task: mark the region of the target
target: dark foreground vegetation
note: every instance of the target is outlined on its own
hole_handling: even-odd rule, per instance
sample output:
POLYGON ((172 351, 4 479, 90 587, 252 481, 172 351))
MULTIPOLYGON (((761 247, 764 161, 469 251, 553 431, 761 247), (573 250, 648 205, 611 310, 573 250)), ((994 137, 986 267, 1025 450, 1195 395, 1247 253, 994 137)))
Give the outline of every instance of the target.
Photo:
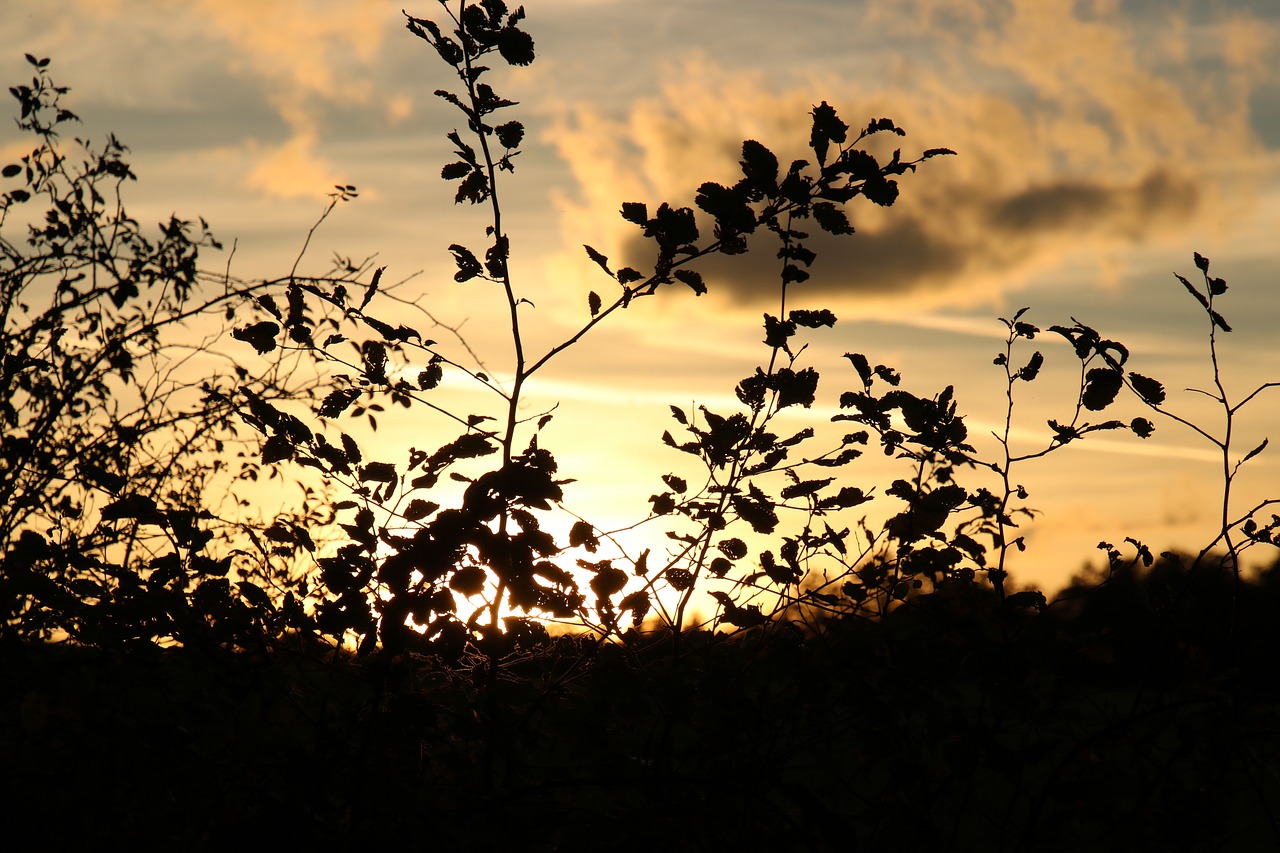
POLYGON ((363 848, 387 841, 459 850, 723 850, 1268 850, 1276 843, 1277 762, 1280 758, 1280 686, 1273 657, 1280 644, 1280 571, 1243 586, 1235 645, 1222 641, 1232 600, 1229 585, 1161 563, 1149 572, 1121 569, 1107 584, 1042 613, 1010 610, 972 585, 943 588, 875 623, 838 619, 818 634, 757 630, 729 637, 691 631, 678 665, 669 657, 670 638, 652 635, 614 644, 563 636, 493 685, 424 657, 331 661, 284 643, 268 655, 182 648, 129 653, 66 647, 10 647, 3 656, 3 748, 10 849, 65 849, 101 835, 201 850, 265 841, 363 848))
MULTIPOLYGON (((1275 500, 1240 510, 1232 488, 1244 465, 1268 447, 1235 448, 1233 424, 1270 383, 1235 401, 1222 385, 1217 340, 1232 329, 1218 308, 1228 286, 1197 253, 1198 282, 1176 277, 1203 314, 1222 432, 1181 417, 1160 382, 1130 369, 1128 348, 1076 320, 1042 330, 1017 311, 994 363, 1006 381, 1003 430, 986 456, 973 445, 951 388, 917 396, 892 367, 849 352, 834 419, 779 435, 777 413, 819 400, 819 371, 804 363, 804 338, 838 323, 828 308, 795 308, 821 239, 851 234, 850 203, 894 204, 903 179, 947 148, 906 159, 883 144, 906 134, 886 117, 851 129, 825 101, 813 108, 805 158, 786 163, 759 141, 743 142, 740 180, 699 186, 693 208, 627 201, 620 212, 651 244, 649 258, 613 260, 586 246, 604 286, 585 295, 579 331, 541 353, 522 334, 537 311, 510 274, 499 189, 517 163, 524 125, 492 118, 513 105, 490 88, 488 61, 523 67, 535 59, 522 10, 489 0, 440 3, 445 24, 409 16, 407 27, 456 72, 456 89, 436 92, 459 112, 465 129, 448 133, 458 158, 441 169, 457 203, 489 208, 481 249, 450 245, 458 283, 493 301, 512 338, 501 372, 366 263, 343 258, 321 276, 303 271, 314 227, 287 275, 250 281, 207 269, 201 255, 222 248, 204 225, 173 218, 152 237, 124 212, 120 189, 134 176, 116 139, 71 158, 59 134, 75 119, 39 58, 30 83, 12 88, 33 152, 1 170, 0 248, 4 353, 0 379, 0 750, 5 849, 217 849, 273 843, 361 849, 389 843, 463 850, 1269 850, 1280 846, 1280 565, 1250 574, 1241 555, 1275 549, 1275 500), (572 504, 541 431, 554 412, 527 413, 521 393, 545 365, 628 306, 680 286, 701 295, 716 285, 696 269, 709 256, 760 252, 770 242, 778 264, 778 311, 764 314, 762 361, 736 387, 736 410, 672 409, 674 429, 661 437, 684 467, 654 479, 650 513, 630 528, 655 529, 665 555, 575 515, 563 542, 545 524, 572 504), (1103 430, 1147 441, 1168 420, 1193 430, 1222 457, 1221 531, 1196 554, 1154 554, 1144 542, 1101 543, 1106 566, 1053 598, 1016 586, 1007 565, 1033 515, 1019 479, 1025 466, 1103 430), (1011 443, 1018 390, 1048 367, 1036 339, 1064 341, 1079 389, 1031 450, 1011 443), (413 411, 437 444, 390 461, 360 443, 400 406, 413 411), (489 411, 452 412, 436 393, 445 375, 486 388, 489 411), (898 459, 904 476, 880 488, 852 485, 864 451, 898 459), (261 514, 254 484, 292 479, 296 504, 261 514), (429 322, 420 329, 379 319, 393 311, 429 322), (707 600, 717 609, 706 623, 690 615, 707 600), (1103 417, 1128 405, 1150 417, 1103 417)), ((320 220, 357 194, 339 186, 320 220)))

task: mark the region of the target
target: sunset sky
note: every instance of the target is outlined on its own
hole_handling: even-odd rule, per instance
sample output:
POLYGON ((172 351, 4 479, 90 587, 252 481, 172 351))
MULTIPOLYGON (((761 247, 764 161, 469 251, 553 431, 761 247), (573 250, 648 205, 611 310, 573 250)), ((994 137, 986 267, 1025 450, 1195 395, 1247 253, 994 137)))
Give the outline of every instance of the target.
MULTIPOLYGON (((824 423, 855 377, 841 353, 860 352, 902 371, 905 387, 922 394, 953 384, 978 444, 1002 417, 1002 373, 991 365, 1004 333, 996 318, 1032 306, 1025 319, 1044 327, 1076 318, 1131 346, 1133 369, 1165 382, 1175 411, 1207 412, 1183 387, 1210 387, 1204 317, 1171 273, 1197 277, 1191 254, 1199 250, 1231 287, 1218 305, 1236 330, 1221 341, 1228 390, 1237 398, 1280 374, 1280 5, 1273 0, 848 0, 529 0, 527 25, 538 54, 532 67, 496 71, 492 85, 514 101, 530 135, 503 190, 517 286, 536 305, 526 316, 533 351, 552 346, 587 319, 587 292, 611 286, 580 248, 587 242, 618 263, 643 264, 633 227, 617 216, 623 201, 690 203, 699 182, 733 182, 743 138, 758 139, 786 160, 805 155, 810 107, 825 99, 853 126, 886 115, 906 130, 904 157, 937 146, 957 151, 902 179, 902 199, 890 209, 851 204, 855 237, 817 240, 812 280, 792 291, 792 307, 830 307, 842 322, 812 334, 806 360, 824 375, 820 404, 805 414, 824 423)), ((501 296, 479 283, 455 284, 447 244, 483 247, 484 210, 455 208, 440 175, 459 116, 431 93, 454 82, 434 52, 404 29, 403 14, 440 18, 438 3, 370 0, 9 1, 0 38, 0 68, 9 86, 30 76, 23 52, 48 58, 90 138, 113 132, 130 148, 138 181, 126 198, 140 222, 203 216, 227 246, 237 241, 232 271, 245 278, 285 275, 334 184, 355 184, 361 197, 337 210, 314 240, 307 271, 321 273, 335 251, 358 259, 375 254, 389 281, 419 273, 409 285, 440 320, 459 325, 498 378, 508 357, 501 296)), ((672 423, 667 404, 731 407, 733 385, 766 357, 759 326, 762 311, 776 311, 776 265, 767 244, 754 254, 716 261, 707 297, 674 289, 632 309, 567 354, 532 385, 530 411, 562 403, 543 439, 573 478, 566 505, 606 528, 642 517, 662 475, 685 464, 658 439, 672 423)), ((1154 549, 1199 548, 1215 525, 1213 449, 1187 430, 1156 419, 1157 434, 1145 442, 1127 433, 1091 438, 1017 474, 1044 516, 1027 531, 1029 550, 1014 563, 1015 582, 1056 586, 1097 555, 1096 542, 1138 536, 1154 549)), ((1025 387, 1016 425, 1035 447, 1047 441, 1045 419, 1070 420, 1075 359, 1063 340, 1045 335, 1046 378, 1025 387)), ((414 411, 384 420, 385 460, 453 437, 453 427, 414 411)), ((1244 410, 1238 456, 1280 429, 1279 392, 1244 410)), ((1242 473, 1240 511, 1278 482, 1274 448, 1242 473)), ((851 484, 879 490, 904 472, 874 452, 850 469, 851 484)), ((0 134, 0 156, 11 163, 31 148, 10 126, 0 134)), ((872 518, 901 505, 886 497, 865 507, 872 518)), ((1145 414, 1126 400, 1115 417, 1145 414)))

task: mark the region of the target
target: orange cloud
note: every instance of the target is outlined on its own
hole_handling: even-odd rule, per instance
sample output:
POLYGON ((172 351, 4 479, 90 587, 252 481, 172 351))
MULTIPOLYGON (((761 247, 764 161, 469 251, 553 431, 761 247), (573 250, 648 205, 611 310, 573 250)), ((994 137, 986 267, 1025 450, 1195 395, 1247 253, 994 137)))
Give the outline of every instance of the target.
POLYGON ((251 157, 255 165, 245 178, 245 184, 254 190, 279 198, 298 198, 313 197, 337 182, 330 164, 316 153, 316 140, 314 132, 306 131, 294 135, 282 145, 251 149, 251 157))
MULTIPOLYGON (((245 180, 250 188, 280 198, 313 197, 344 181, 336 168, 317 151, 321 113, 327 102, 366 102, 372 95, 370 70, 387 31, 386 6, 377 0, 275 0, 269 4, 253 0, 203 0, 198 7, 202 16, 230 42, 234 50, 228 54, 228 65, 260 79, 269 99, 291 130, 289 139, 276 146, 251 146, 252 165, 245 180)), ((403 105, 391 109, 405 111, 403 105)))

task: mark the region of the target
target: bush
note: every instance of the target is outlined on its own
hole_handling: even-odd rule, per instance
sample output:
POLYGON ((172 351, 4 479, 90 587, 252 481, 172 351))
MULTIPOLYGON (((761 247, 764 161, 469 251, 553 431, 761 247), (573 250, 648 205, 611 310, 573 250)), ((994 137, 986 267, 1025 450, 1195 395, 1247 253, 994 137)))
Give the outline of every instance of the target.
POLYGON ((3 314, 3 364, 0 368, 0 506, 0 544, 6 565, 0 588, 6 638, 49 641, 62 637, 99 646, 174 640, 222 645, 265 641, 285 625, 275 603, 280 584, 293 585, 285 568, 236 558, 250 519, 223 519, 218 513, 242 510, 218 495, 236 480, 257 478, 257 460, 246 456, 227 393, 235 389, 260 399, 305 400, 315 385, 284 372, 253 378, 214 347, 239 308, 271 289, 275 282, 242 283, 200 270, 201 251, 222 248, 204 224, 172 217, 151 237, 125 210, 122 187, 135 179, 124 145, 111 135, 101 147, 77 140, 83 161, 66 152, 59 133, 78 117, 61 105, 68 88, 53 85, 46 60, 28 56, 34 78, 10 90, 19 103, 18 129, 36 139, 32 152, 2 169, 8 188, 0 198, 0 303, 3 314), (240 466, 231 464, 233 448, 240 448, 240 466))

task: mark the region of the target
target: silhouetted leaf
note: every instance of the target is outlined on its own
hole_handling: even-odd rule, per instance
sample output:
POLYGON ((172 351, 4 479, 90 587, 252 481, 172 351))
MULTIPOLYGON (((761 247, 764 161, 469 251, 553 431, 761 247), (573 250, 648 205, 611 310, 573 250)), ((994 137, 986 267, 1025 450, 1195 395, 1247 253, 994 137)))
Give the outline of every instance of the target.
POLYGON ((853 227, 849 222, 844 211, 829 202, 817 202, 812 207, 811 212, 821 228, 828 233, 835 235, 846 235, 856 233, 853 227))
POLYGON ((1028 363, 1015 374, 1013 378, 1027 381, 1033 381, 1037 376, 1044 362, 1044 358, 1041 352, 1036 351, 1031 358, 1028 363))
POLYGON ((887 131, 891 132, 899 136, 905 136, 905 131, 897 127, 891 119, 882 117, 870 121, 865 132, 871 134, 887 131))
POLYGON ((867 199, 880 206, 892 206, 899 195, 898 185, 896 181, 879 177, 867 179, 863 187, 862 192, 867 199))
POLYGON ((649 500, 652 504, 652 513, 659 516, 668 515, 674 511, 675 507, 675 502, 672 496, 668 493, 665 493, 651 496, 649 500))
POLYGON ((389 382, 386 370, 388 357, 386 345, 377 341, 365 341, 361 348, 364 376, 372 383, 382 385, 389 382))
POLYGON ((1209 306, 1207 298, 1188 280, 1178 273, 1174 273, 1175 277, 1183 284, 1187 291, 1193 295, 1200 303, 1207 310, 1209 306))
POLYGON ((600 296, 592 290, 588 295, 588 305, 590 314, 593 318, 598 315, 601 309, 602 304, 600 296))
POLYGON ((676 592, 683 592, 694 585, 694 576, 688 569, 668 569, 667 574, 663 576, 676 592))
POLYGON ((770 379, 770 385, 778 394, 777 405, 779 409, 799 404, 807 408, 813 404, 820 375, 812 368, 806 368, 800 371, 794 371, 789 368, 778 368, 770 379))
POLYGON ((829 309, 807 310, 791 310, 787 318, 793 323, 808 328, 833 327, 837 321, 836 317, 829 309))
POLYGON ((419 498, 415 498, 409 503, 404 512, 404 517, 410 521, 417 521, 428 516, 439 509, 439 505, 419 498))
POLYGON ((256 297, 255 302, 264 310, 273 316, 278 320, 284 320, 281 312, 274 298, 268 294, 264 294, 256 297))
POLYGON ((849 359, 854 367, 864 387, 868 387, 872 384, 873 375, 870 365, 865 355, 858 353, 846 353, 845 357, 849 359))
POLYGON ((800 574, 797 567, 779 565, 771 551, 766 550, 759 554, 761 566, 767 576, 775 583, 782 585, 789 585, 795 583, 799 578, 800 574))
POLYGON ((795 160, 791 164, 786 175, 779 186, 778 195, 787 200, 799 205, 807 205, 811 200, 811 193, 813 189, 813 181, 801 173, 808 166, 808 162, 804 160, 795 160))
MULTIPOLYGON (((796 325, 794 321, 781 321, 773 315, 765 314, 764 319, 764 326, 766 334, 764 341, 765 345, 771 348, 786 348, 787 340, 796 333, 796 325)), ((757 373, 763 377, 763 371, 757 368, 757 373)))
POLYGON ((594 553, 599 546, 599 541, 595 534, 594 526, 585 521, 579 520, 570 528, 569 539, 571 547, 584 547, 590 552, 594 553))
POLYGON ((1130 371, 1128 375, 1133 388, 1146 403, 1153 405, 1159 405, 1164 402, 1166 395, 1162 384, 1156 380, 1130 371))
POLYGON ((839 119, 835 109, 829 105, 826 101, 822 101, 820 105, 813 107, 811 114, 812 118, 810 141, 810 147, 815 153, 819 164, 825 164, 830 142, 841 144, 847 140, 848 125, 839 119))
POLYGON ((357 389, 339 389, 329 393, 324 400, 318 412, 319 416, 325 418, 335 418, 342 414, 358 397, 360 393, 357 389))
POLYGON ((481 274, 483 268, 478 260, 470 250, 458 244, 449 245, 449 250, 454 256, 458 269, 454 277, 457 282, 465 282, 481 274))
POLYGON ((785 448, 794 446, 810 438, 815 434, 813 428, 807 427, 794 434, 788 439, 775 442, 775 447, 780 448, 785 448))
POLYGON ((387 267, 378 267, 375 271, 363 297, 360 306, 360 310, 364 310, 372 299, 378 289, 382 275, 387 267))
POLYGON ((755 227, 755 216, 742 193, 736 188, 731 188, 712 182, 705 182, 699 187, 695 200, 698 207, 714 217, 720 230, 719 235, 723 239, 737 234, 752 232, 755 227))
POLYGON ((465 596, 470 596, 479 594, 483 591, 487 576, 484 570, 475 566, 467 566, 457 570, 450 579, 449 587, 465 596))
POLYGON ((783 499, 789 499, 813 495, 832 482, 834 478, 829 478, 820 480, 804 481, 783 488, 780 494, 783 499))
POLYGON ((604 272, 612 277, 615 274, 609 269, 607 257, 602 254, 592 247, 584 244, 583 247, 591 260, 599 266, 604 272))
POLYGON ((634 202, 627 202, 622 204, 621 211, 622 218, 637 225, 644 226, 648 223, 648 218, 647 207, 644 203, 634 202))
POLYGON ((1055 434, 1055 439, 1059 442, 1063 444, 1067 443, 1080 437, 1080 434, 1076 428, 1070 425, 1059 424, 1056 420, 1048 420, 1048 425, 1055 434))
POLYGON ((651 608, 650 594, 645 590, 639 590, 625 596, 619 604, 619 610, 623 612, 631 612, 633 616, 633 622, 637 625, 641 624, 651 608))
POLYGON ((779 164, 776 156, 765 146, 754 140, 744 140, 742 148, 742 159, 740 166, 748 183, 765 195, 770 196, 776 192, 779 164))
POLYGON ((269 321, 263 321, 248 326, 237 328, 232 331, 233 338, 248 342, 253 346, 258 353, 265 354, 274 350, 277 345, 275 338, 279 333, 281 328, 277 323, 269 321))
POLYGON ((106 470, 99 466, 81 459, 76 466, 79 474, 89 482, 114 495, 119 493, 128 483, 126 478, 106 470))
POLYGON ((262 460, 266 465, 293 458, 295 451, 295 445, 286 435, 278 434, 272 436, 265 441, 262 450, 262 460))
POLYGON ((486 251, 485 260, 485 267, 492 279, 499 280, 505 278, 506 272, 506 263, 509 253, 509 246, 506 236, 495 237, 495 243, 486 251))
POLYGON ((460 161, 447 164, 441 169, 441 178, 447 180, 456 180, 464 178, 471 173, 474 167, 468 163, 460 161))
POLYGON ((1099 411, 1105 408, 1114 401, 1118 392, 1123 385, 1123 376, 1120 371, 1107 368, 1096 368, 1088 371, 1086 375, 1086 383, 1082 393, 1081 401, 1084 407, 1092 411, 1099 411))
POLYGON ((375 462, 371 462, 362 468, 359 479, 363 482, 377 481, 375 482, 393 482, 397 477, 393 463, 375 462))
POLYGON ((732 560, 744 559, 748 552, 745 542, 738 538, 730 538, 719 541, 716 547, 727 557, 732 560))
POLYGON ((772 533, 778 523, 777 515, 768 499, 753 483, 750 487, 750 496, 736 495, 731 496, 731 504, 740 517, 748 523, 755 532, 763 534, 772 533))
POLYGON ((430 390, 438 386, 442 380, 443 376, 443 370, 440 363, 433 360, 425 369, 419 372, 416 381, 420 390, 430 390))
POLYGON ((1147 438, 1154 433, 1154 426, 1151 421, 1143 418, 1135 418, 1130 424, 1130 429, 1141 438, 1147 438))
POLYGON ((527 33, 514 27, 509 26, 502 29, 498 37, 498 48, 501 55, 509 64, 517 66, 526 66, 534 62, 534 41, 527 33))
POLYGON ((525 130, 523 124, 518 121, 509 121, 496 127, 496 134, 500 143, 507 149, 517 149, 522 142, 525 130))
POLYGON ((592 579, 590 583, 591 590, 601 599, 607 598, 622 590, 627 582, 627 576, 625 572, 610 565, 608 560, 599 565, 596 575, 592 579))
POLYGON ((664 202, 659 208, 654 218, 645 223, 645 236, 656 240, 664 254, 672 255, 683 250, 698 240, 699 233, 692 210, 686 207, 672 208, 664 202))
POLYGON ((486 200, 490 194, 490 190, 488 178, 485 173, 476 167, 461 181, 455 194, 455 203, 467 201, 473 204, 478 204, 486 200))
POLYGON ((706 293, 707 289, 702 277, 698 272, 688 269, 676 269, 673 274, 676 278, 690 287, 696 294, 700 296, 706 293))
POLYGON ((678 494, 684 494, 687 489, 687 482, 681 478, 671 474, 663 474, 662 479, 672 491, 678 494))
POLYGON ((851 149, 843 154, 836 168, 839 174, 848 174, 852 179, 862 181, 879 180, 883 178, 880 165, 874 156, 868 152, 858 149, 851 149))
POLYGON ((1268 445, 1270 439, 1264 438, 1262 442, 1243 457, 1240 464, 1247 462, 1262 452, 1268 445))
POLYGON ((478 110, 481 115, 486 115, 494 112, 499 109, 515 105, 514 101, 498 96, 488 84, 478 83, 475 88, 478 110))

